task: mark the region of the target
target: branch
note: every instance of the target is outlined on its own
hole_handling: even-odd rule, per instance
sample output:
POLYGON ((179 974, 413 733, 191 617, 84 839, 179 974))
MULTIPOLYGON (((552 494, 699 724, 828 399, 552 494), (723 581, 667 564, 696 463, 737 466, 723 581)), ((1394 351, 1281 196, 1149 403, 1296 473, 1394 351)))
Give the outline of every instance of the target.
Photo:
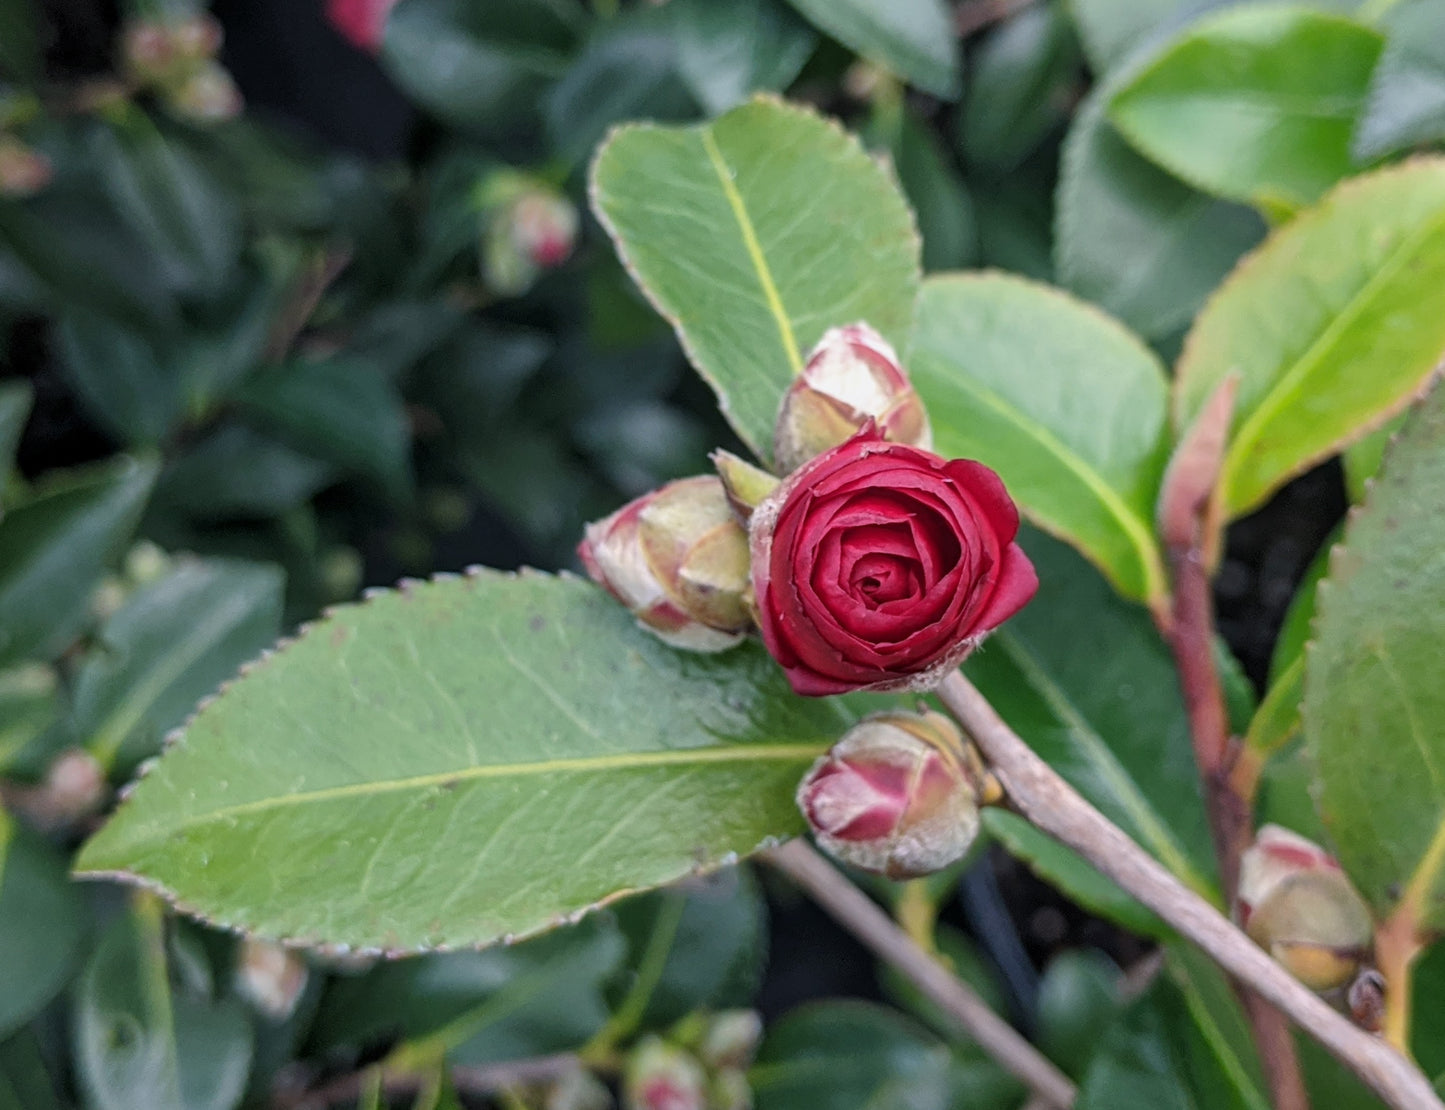
POLYGON ((973 738, 1015 807, 1035 825, 1084 856, 1097 868, 1203 950, 1225 970, 1280 1009, 1358 1075, 1394 1110, 1445 1110, 1445 1106, 1423 1074, 1387 1044, 1361 1030, 1297 981, 1217 910, 1193 892, 1087 802, 1027 746, 960 672, 953 672, 941 685, 937 694, 973 738))
MULTIPOLYGON (((339 1076, 316 1088, 295 1093, 279 1093, 272 1098, 272 1110, 322 1110, 331 1105, 356 1101, 368 1082, 372 1082, 377 1071, 381 1069, 381 1086, 383 1093, 392 1096, 412 1094, 434 1079, 435 1073, 411 1070, 389 1071, 378 1064, 339 1076)), ((517 1087, 540 1084, 561 1078, 582 1065, 574 1054, 562 1053, 554 1055, 530 1058, 479 1067, 455 1066, 449 1070, 453 1085, 460 1092, 486 1096, 517 1087)))
POLYGON ((922 993, 960 1023, 1003 1068, 1022 1081, 1049 1107, 1064 1108, 1072 1106, 1076 1092, 1072 1082, 1012 1027, 992 1011, 980 997, 920 947, 888 915, 804 840, 794 840, 769 852, 764 858, 794 881, 840 923, 882 959, 907 977, 922 993))

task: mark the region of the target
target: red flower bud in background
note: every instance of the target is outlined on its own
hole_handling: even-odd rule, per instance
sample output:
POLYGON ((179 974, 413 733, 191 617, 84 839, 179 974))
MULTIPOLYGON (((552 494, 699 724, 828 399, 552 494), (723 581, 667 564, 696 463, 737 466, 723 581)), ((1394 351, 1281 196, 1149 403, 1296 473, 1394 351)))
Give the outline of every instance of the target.
POLYGON ((1266 825, 1259 830, 1254 844, 1241 857, 1237 915, 1247 933, 1308 987, 1320 991, 1340 988, 1353 980, 1373 940, 1373 924, 1368 910, 1335 859, 1316 843, 1278 826, 1266 825))
POLYGON ((798 694, 821 696, 856 690, 930 689, 992 629, 1019 610, 1036 593, 1037 579, 1032 564, 1014 541, 1019 522, 1017 511, 997 475, 978 461, 944 459, 917 448, 882 441, 869 430, 801 466, 755 509, 749 524, 756 614, 764 642, 798 694))
POLYGON ((603 520, 588 525, 578 552, 589 575, 631 610, 643 626, 673 646, 696 651, 719 651, 736 645, 752 625, 745 598, 748 587, 748 548, 746 534, 734 517, 721 483, 716 477, 702 476, 672 482, 639 498, 603 520))
POLYGON ((996 800, 998 788, 951 720, 937 713, 887 712, 865 719, 848 731, 809 771, 800 785, 796 799, 821 848, 838 859, 868 871, 899 879, 929 874, 959 860, 978 835, 980 802, 996 800))
POLYGON ((526 293, 543 271, 560 266, 571 254, 579 226, 577 209, 566 196, 549 186, 521 175, 503 171, 482 189, 493 201, 485 205, 487 220, 482 246, 483 276, 489 288, 499 294, 514 296, 526 293))
POLYGON ((774 432, 774 456, 778 471, 785 474, 819 454, 845 442, 872 420, 880 437, 892 441, 931 450, 932 438, 926 410, 888 341, 864 322, 828 330, 809 356, 806 365, 784 395, 774 432))
POLYGON ((396 0, 327 0, 327 19, 342 35, 359 48, 375 54, 381 49, 387 17, 396 0))
POLYGON ((301 956, 277 942, 247 937, 242 941, 238 953, 235 980, 237 991, 265 1016, 273 1021, 284 1021, 293 1013, 308 980, 308 968, 301 956))
POLYGON ((626 1065, 623 1088, 624 1103, 628 1110, 708 1110, 707 1076, 699 1061, 687 1051, 652 1035, 641 1039, 633 1050, 626 1065))
POLYGON ((0 133, 0 197, 21 198, 32 196, 47 187, 53 178, 53 168, 49 159, 18 140, 0 133))

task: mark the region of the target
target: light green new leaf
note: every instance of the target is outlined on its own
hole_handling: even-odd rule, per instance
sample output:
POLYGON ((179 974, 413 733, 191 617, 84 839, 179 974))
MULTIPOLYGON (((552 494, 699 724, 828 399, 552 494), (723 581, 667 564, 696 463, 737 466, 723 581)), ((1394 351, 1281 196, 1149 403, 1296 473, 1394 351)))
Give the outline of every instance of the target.
POLYGON ((1409 403, 1445 351, 1445 161, 1423 158, 1347 182, 1318 205, 1278 231, 1240 265, 1203 310, 1187 340, 1177 368, 1175 402, 1176 426, 1187 429, 1226 376, 1239 375, 1234 421, 1221 478, 1222 507, 1231 518, 1257 507, 1282 483, 1361 436, 1409 403))
POLYGON ((1318 806, 1340 860, 1367 900, 1385 917, 1399 907, 1423 928, 1445 928, 1445 573, 1445 389, 1436 388, 1417 409, 1392 447, 1364 505, 1348 524, 1343 545, 1335 549, 1330 577, 1320 584, 1315 642, 1307 655, 1303 712, 1306 740, 1318 765, 1318 806))
POLYGON ((1064 546, 1026 529, 1022 543, 1039 572, 1040 590, 1035 599, 970 658, 964 669, 999 712, 1030 746, 1096 807, 1195 890, 1213 898, 1214 855, 1200 796, 1187 722, 1171 658, 1145 611, 1120 599, 1091 568, 1064 546))
POLYGON ((891 173, 868 156, 853 136, 807 109, 760 97, 706 125, 682 128, 630 124, 617 129, 598 153, 591 172, 592 205, 640 287, 676 329, 696 368, 719 394, 721 409, 754 452, 768 456, 780 396, 826 329, 864 319, 902 350, 906 345, 919 279, 920 245, 913 219, 891 173))
POLYGON ((75 676, 69 727, 75 742, 88 748, 105 767, 113 767, 118 757, 125 770, 158 751, 164 734, 182 722, 198 701, 276 640, 280 632, 284 575, 272 566, 215 560, 182 562, 169 574, 137 591, 98 631, 99 646, 88 654, 75 676))
POLYGON ((1309 204, 1353 169, 1349 144, 1383 40, 1379 32, 1341 16, 1288 4, 1235 7, 1199 23, 1177 38, 1112 96, 1108 115, 1130 141, 1160 165, 1208 193, 1276 208, 1309 204))
POLYGON ((1082 550, 1125 596, 1157 603, 1167 589, 1153 527, 1154 507, 1168 449, 1168 385, 1159 360, 1129 332, 1096 309, 1048 287, 1002 274, 937 276, 924 282, 909 365, 916 385, 928 405, 939 454, 978 459, 999 472, 1021 509, 1033 522, 1082 550))
POLYGON ((67 480, 7 514, 0 526, 0 667, 32 655, 46 660, 66 647, 84 623, 91 588, 105 566, 129 540, 149 494, 156 472, 154 464, 122 459, 117 463, 67 480))
POLYGON ((830 36, 903 79, 934 95, 951 100, 958 96, 960 83, 957 41, 949 6, 942 0, 788 0, 807 19, 830 36))
POLYGON ((400 950, 483 943, 542 930, 605 900, 725 862, 803 828, 792 797, 801 774, 850 722, 838 704, 792 697, 773 662, 753 643, 713 657, 676 652, 638 628, 624 609, 589 583, 531 573, 516 577, 483 571, 472 577, 417 584, 341 609, 253 668, 197 714, 182 737, 80 854, 81 873, 131 876, 164 889, 182 905, 221 923, 265 935, 400 950))

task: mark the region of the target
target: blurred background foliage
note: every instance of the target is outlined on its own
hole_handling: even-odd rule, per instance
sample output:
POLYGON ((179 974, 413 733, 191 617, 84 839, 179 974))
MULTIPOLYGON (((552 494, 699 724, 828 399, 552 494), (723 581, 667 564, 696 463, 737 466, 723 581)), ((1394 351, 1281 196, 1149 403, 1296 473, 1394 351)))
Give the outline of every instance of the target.
MULTIPOLYGON (((582 523, 667 479, 703 470, 708 449, 737 445, 668 329, 634 289, 584 204, 586 161, 608 128, 625 119, 702 120, 762 90, 783 93, 838 116, 893 166, 918 215, 928 270, 993 267, 1060 284, 1118 316, 1171 357, 1208 291, 1304 195, 1253 193, 1206 135, 1146 150, 1123 135, 1105 106, 1151 59, 1186 42, 1215 4, 1170 0, 667 0, 400 0, 236 0, 0 0, 0 867, 0 1108, 301 1106, 318 1089, 345 1105, 604 1107, 612 1095, 567 1069, 512 1073, 498 1065, 573 1051, 641 1106, 647 1071, 706 1084, 711 1106, 745 1105, 746 1023, 708 1015, 760 1008, 769 1027, 747 1079, 759 1108, 1013 1108, 1024 1092, 904 986, 885 976, 790 891, 738 870, 682 890, 644 895, 518 947, 380 962, 344 953, 288 953, 165 916, 151 897, 67 881, 67 854, 199 699, 301 622, 371 586, 471 565, 569 567, 582 523), (731 1056, 714 1051, 722 1030, 744 1045, 731 1056)), ((1162 975, 1139 974, 1149 941, 1087 916, 999 853, 980 848, 977 865, 879 895, 1083 1084, 1087 1106, 1163 1105, 1209 1079, 1238 1030, 1210 1022, 1204 970, 1171 948, 1162 975)), ((1305 8, 1310 34, 1279 35, 1277 74, 1319 69, 1320 33, 1349 39, 1315 90, 1344 112, 1297 153, 1315 195, 1343 174, 1436 142, 1445 134, 1445 7, 1437 0, 1305 8)), ((1337 468, 1307 477, 1235 529, 1219 586, 1224 629, 1257 684, 1296 581, 1345 505, 1337 468)), ((1371 1104, 1348 1085, 1333 1085, 1332 1106, 1371 1104)), ((1298 88, 1253 89, 1286 105, 1298 88)))

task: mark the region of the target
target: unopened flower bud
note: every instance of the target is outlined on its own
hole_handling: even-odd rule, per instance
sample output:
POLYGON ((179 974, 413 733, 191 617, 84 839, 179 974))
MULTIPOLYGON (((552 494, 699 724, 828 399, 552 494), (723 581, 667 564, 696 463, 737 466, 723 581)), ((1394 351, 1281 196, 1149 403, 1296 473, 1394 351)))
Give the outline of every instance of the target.
POLYGON ((729 1068, 742 1069, 750 1065, 762 1037, 763 1027, 760 1015, 753 1010, 738 1009, 718 1012, 708 1020, 698 1050, 699 1058, 711 1069, 729 1068))
POLYGON ((143 83, 158 83, 165 80, 172 71, 176 58, 175 46, 169 26, 163 22, 146 20, 127 24, 121 32, 121 58, 124 69, 135 79, 143 83))
POLYGON ((726 450, 718 449, 709 456, 722 482, 732 508, 742 523, 747 524, 754 508, 776 489, 781 482, 776 476, 749 463, 726 450))
POLYGON ((42 832, 52 832, 74 827, 103 808, 109 793, 104 770, 92 754, 80 747, 63 751, 47 768, 43 779, 35 785, 10 787, 4 793, 4 805, 42 832))
POLYGON ((1247 933, 1308 987, 1318 991, 1334 990, 1353 980, 1372 942, 1373 926, 1369 911, 1335 860, 1317 844, 1280 827, 1268 825, 1260 830, 1254 845, 1241 857, 1238 916, 1247 933))
POLYGON ((593 1074, 583 1068, 579 1067, 569 1071, 548 1088, 543 1103, 543 1110, 612 1110, 613 1098, 607 1086, 593 1074))
POLYGON ((673 646, 693 651, 720 651, 738 644, 751 624, 745 600, 749 579, 747 535, 734 518, 721 482, 710 475, 674 481, 631 502, 607 518, 588 525, 578 552, 590 576, 631 610, 643 626, 673 646))
POLYGON ((624 1078, 624 1101, 629 1110, 707 1110, 707 1076, 699 1061, 689 1053, 653 1035, 640 1040, 628 1060, 624 1078))
POLYGON ((10 136, 0 134, 0 197, 21 198, 29 197, 43 190, 53 178, 53 168, 49 158, 10 136))
POLYGON ((167 103, 176 114, 195 122, 206 123, 219 122, 233 118, 240 114, 245 104, 240 92, 229 72, 215 61, 208 61, 201 65, 183 81, 167 90, 167 103))
POLYGON ((499 294, 514 296, 527 292, 542 271, 560 266, 570 256, 577 233, 579 220, 576 208, 564 195, 540 183, 530 183, 493 210, 488 221, 483 246, 484 277, 489 287, 499 294))
POLYGON ((899 880, 932 873, 962 858, 976 837, 979 826, 979 804, 997 799, 997 786, 951 720, 935 712, 910 713, 889 711, 866 718, 853 727, 812 767, 800 785, 796 800, 822 848, 843 862, 899 880))
POLYGON ((237 991, 260 1012, 274 1021, 283 1021, 293 1013, 308 978, 308 967, 297 953, 276 942, 254 938, 246 938, 240 947, 236 972, 237 991))
POLYGON ((872 420, 881 438, 931 451, 932 437, 926 410, 888 341, 864 322, 829 330, 811 353, 804 368, 785 393, 774 430, 774 456, 779 473, 789 473, 808 460, 847 441, 872 420))
POLYGON ((171 44, 175 55, 182 59, 197 61, 214 57, 220 49, 223 39, 222 25, 210 15, 199 14, 180 21, 170 27, 171 44))

